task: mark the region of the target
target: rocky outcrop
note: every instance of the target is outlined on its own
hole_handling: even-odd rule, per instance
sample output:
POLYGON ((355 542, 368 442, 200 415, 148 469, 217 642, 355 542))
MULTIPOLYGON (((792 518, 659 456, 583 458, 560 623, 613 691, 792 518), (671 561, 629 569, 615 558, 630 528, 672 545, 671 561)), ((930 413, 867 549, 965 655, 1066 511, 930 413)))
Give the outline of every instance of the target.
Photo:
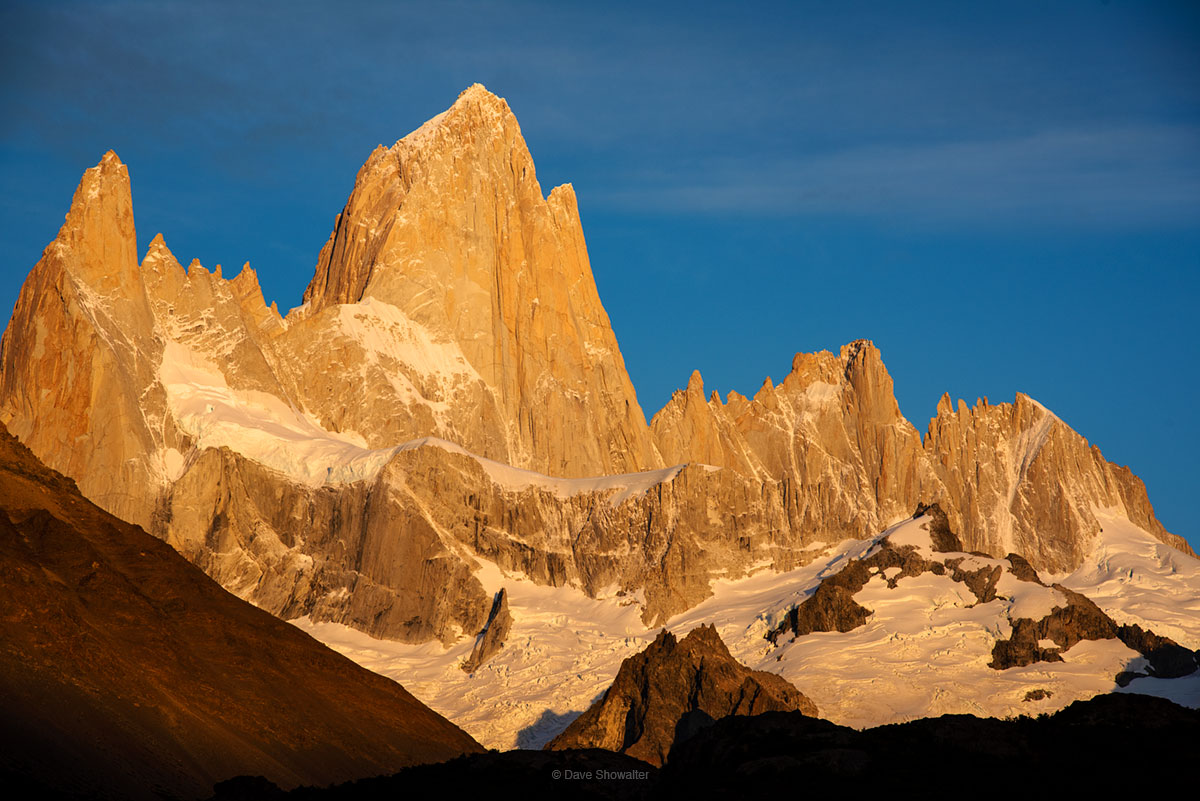
POLYGON ((282 785, 325 784, 373 775, 482 750, 467 734, 417 701, 398 684, 361 668, 287 624, 230 595, 164 543, 98 509, 82 497, 71 480, 39 463, 27 449, 0 427, 0 591, 0 620, 6 633, 0 647, 0 694, 6 699, 0 734, 3 775, 27 792, 39 786, 45 795, 124 798, 205 797, 215 782, 241 774, 260 774, 282 785))
POLYGON ((1180 645, 1169 638, 1157 635, 1153 632, 1144 630, 1140 626, 1127 624, 1119 627, 1117 631, 1118 638, 1130 648, 1142 654, 1148 664, 1146 672, 1131 672, 1131 678, 1149 675, 1156 678, 1176 678, 1190 675, 1200 668, 1200 650, 1192 651, 1180 645))
POLYGON ((1061 593, 1066 603, 1056 607, 1047 615, 1036 621, 1029 618, 1011 618, 1012 634, 1006 639, 997 640, 989 667, 999 670, 1026 665, 1041 661, 1050 662, 1063 660, 1061 654, 1082 640, 1116 639, 1118 630, 1117 625, 1092 602, 1084 596, 1056 584, 1052 587, 1061 593))
POLYGON ((958 552, 964 550, 961 542, 956 534, 952 531, 947 514, 938 503, 927 504, 919 503, 912 517, 918 518, 924 515, 929 515, 928 529, 930 536, 932 548, 935 552, 958 552))
POLYGON ((1054 583, 1053 588, 1062 594, 1066 602, 1038 620, 1027 618, 1011 618, 1012 632, 1008 638, 997 640, 989 667, 999 670, 1041 662, 1063 662, 1061 654, 1082 640, 1117 639, 1146 659, 1146 672, 1124 671, 1115 678, 1119 686, 1126 686, 1137 677, 1176 678, 1189 675, 1200 669, 1200 652, 1194 652, 1169 639, 1135 625, 1119 625, 1084 595, 1054 583))
POLYGON ((463 663, 462 668, 466 673, 472 673, 484 664, 502 648, 512 624, 512 619, 508 608, 506 591, 502 588, 496 595, 487 621, 483 629, 477 636, 475 644, 467 660, 463 663))
POLYGON ((697 462, 728 468, 758 485, 772 487, 781 495, 791 528, 827 542, 870 536, 907 515, 920 499, 937 499, 942 484, 923 454, 920 434, 901 414, 894 395, 892 381, 873 343, 860 339, 842 348, 838 356, 825 352, 795 355, 790 373, 777 387, 768 379, 752 400, 732 392, 725 404, 715 394, 706 400, 699 374, 694 373, 685 391, 678 391, 650 423, 657 445, 666 463, 697 462))
POLYGON ((1024 556, 1038 569, 1057 572, 1077 567, 1100 529, 1095 509, 1114 510, 1168 544, 1190 554, 1186 541, 1166 532, 1154 516, 1143 483, 1127 469, 1108 463, 1094 447, 1033 399, 1019 393, 1012 404, 990 405, 984 398, 971 410, 961 400, 956 410, 944 396, 924 438, 899 412, 890 378, 873 343, 862 339, 843 347, 840 353, 796 354, 791 372, 777 387, 768 380, 752 400, 732 392, 725 404, 715 394, 706 400, 698 372, 650 422, 656 444, 667 463, 694 461, 725 467, 765 484, 777 484, 788 498, 791 522, 802 530, 817 532, 826 541, 873 536, 920 503, 937 502, 961 542, 945 544, 946 549, 983 552, 996 558, 1014 552, 1024 556))
POLYGON ((646 650, 626 660, 605 695, 578 718, 546 747, 551 750, 601 748, 634 756, 656 766, 664 763, 673 745, 713 721, 731 715, 755 715, 770 711, 797 711, 816 717, 817 707, 787 681, 774 674, 750 670, 734 660, 713 627, 700 626, 679 641, 665 629, 646 650))
MULTIPOLYGON (((894 590, 901 578, 917 576, 927 572, 946 576, 948 569, 954 581, 962 581, 979 596, 978 584, 970 580, 975 574, 958 570, 961 559, 951 559, 944 563, 924 558, 916 547, 909 545, 895 546, 884 536, 867 556, 852 560, 839 570, 823 578, 809 597, 789 610, 783 621, 767 632, 766 637, 774 644, 786 633, 799 637, 815 632, 851 631, 865 624, 873 611, 855 602, 854 597, 875 576, 883 577, 888 587, 894 590)), ((919 505, 913 519, 928 515, 929 519, 925 525, 936 548, 956 541, 955 535, 946 528, 945 515, 936 504, 932 506, 919 505)))
POLYGON ((936 505, 919 504, 913 518, 915 523, 879 537, 861 557, 851 559, 837 570, 823 577, 806 599, 788 609, 782 620, 768 630, 765 636, 776 647, 786 635, 793 639, 817 632, 849 632, 867 624, 873 612, 854 598, 875 579, 889 590, 896 590, 901 581, 930 573, 963 584, 975 599, 972 606, 997 601, 1009 605, 1004 618, 1012 632, 994 640, 989 667, 999 671, 1040 662, 1063 662, 1062 654, 1083 640, 1118 640, 1146 658, 1147 672, 1123 671, 1116 679, 1122 687, 1141 675, 1171 678, 1192 674, 1200 664, 1200 654, 1136 625, 1119 625, 1086 596, 1056 583, 1047 586, 1025 558, 1013 554, 1001 561, 980 554, 968 554, 948 549, 959 538, 948 526, 946 514, 936 505), (1045 609, 1038 618, 1028 617, 1013 610, 1045 609), (914 539, 911 530, 917 523, 922 536, 914 539), (1008 586, 1002 590, 1001 581, 1010 576, 1008 586), (1022 588, 1022 584, 1033 584, 1037 587, 1022 588))

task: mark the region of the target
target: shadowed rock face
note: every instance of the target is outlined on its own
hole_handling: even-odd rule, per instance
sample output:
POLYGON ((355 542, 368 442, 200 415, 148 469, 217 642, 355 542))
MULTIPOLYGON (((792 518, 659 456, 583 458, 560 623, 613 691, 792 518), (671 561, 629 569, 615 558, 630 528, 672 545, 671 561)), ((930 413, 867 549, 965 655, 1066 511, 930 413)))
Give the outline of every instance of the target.
POLYGON ((665 629, 646 650, 626 660, 605 695, 548 745, 549 750, 601 748, 626 754, 660 766, 675 743, 726 715, 756 715, 768 711, 795 710, 814 717, 818 713, 814 704, 784 679, 772 673, 750 670, 732 658, 714 627, 701 626, 679 641, 665 629))
POLYGON ((261 774, 282 785, 327 784, 482 750, 467 734, 417 701, 398 684, 363 669, 289 625, 229 594, 161 541, 105 513, 83 498, 71 480, 43 466, 0 426, 0 627, 0 693, 5 701, 0 723, 0 771, 60 793, 119 798, 204 797, 217 781, 241 774, 261 774))
POLYGON ((1145 674, 1132 674, 1131 679, 1142 675, 1148 675, 1159 678, 1174 678, 1189 675, 1200 668, 1200 650, 1192 651, 1180 645, 1169 638, 1160 636, 1151 631, 1147 631, 1136 625, 1123 625, 1118 628, 1117 635, 1127 646, 1139 652, 1147 659, 1149 671, 1145 674))
POLYGON ((964 551, 963 546, 957 535, 952 531, 947 514, 937 502, 931 504, 919 503, 914 514, 914 518, 924 515, 930 516, 929 531, 932 545, 934 552, 955 552, 964 551))
POLYGON ((1158 698, 1114 693, 1075 703, 1051 716, 1002 720, 950 715, 858 731, 791 713, 772 713, 754 718, 726 718, 673 749, 667 764, 657 775, 660 788, 669 788, 674 797, 754 797, 802 782, 806 792, 831 791, 838 798, 850 787, 877 787, 904 799, 938 795, 947 786, 973 786, 980 798, 1015 798, 1028 794, 1033 781, 1041 792, 1112 797, 1129 792, 1134 796, 1144 787, 1145 774, 1128 766, 1188 764, 1200 731, 1200 713, 1158 698))
POLYGON ((499 787, 519 787, 522 799, 680 799, 775 798, 782 788, 810 797, 848 798, 879 792, 890 798, 942 797, 947 787, 970 787, 972 798, 1023 798, 1035 783, 1038 792, 1071 797, 1138 797, 1146 791, 1147 771, 1159 766, 1190 766, 1200 731, 1200 713, 1158 698, 1119 693, 1077 702, 1053 715, 1002 720, 951 715, 858 731, 791 711, 723 718, 674 747, 666 764, 660 769, 623 755, 600 750, 518 751, 469 755, 444 764, 409 768, 393 776, 368 779, 327 789, 298 789, 284 795, 258 780, 246 779, 223 786, 214 801, 350 801, 361 799, 488 797, 499 787))

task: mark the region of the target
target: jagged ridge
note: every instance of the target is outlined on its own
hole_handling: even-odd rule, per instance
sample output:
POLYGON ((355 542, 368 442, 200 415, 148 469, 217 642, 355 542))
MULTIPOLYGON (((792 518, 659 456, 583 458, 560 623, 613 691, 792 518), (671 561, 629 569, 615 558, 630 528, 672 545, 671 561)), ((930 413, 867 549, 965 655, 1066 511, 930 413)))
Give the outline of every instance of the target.
POLYGON ((474 577, 478 556, 547 584, 645 591, 645 622, 657 623, 707 597, 713 575, 737 576, 764 562, 785 571, 811 559, 813 544, 872 536, 922 502, 940 502, 967 548, 995 555, 1020 551, 1039 569, 1076 567, 1099 530, 1096 509, 1113 510, 1175 547, 1187 548, 1155 520, 1142 484, 1023 394, 1013 404, 940 407, 924 439, 900 413, 878 349, 861 339, 834 353, 797 354, 791 372, 777 387, 768 380, 754 398, 705 399, 699 373, 646 425, 593 281, 573 193, 568 186, 543 196, 515 118, 504 101, 475 85, 442 115, 367 161, 323 251, 303 306, 282 319, 265 301, 248 265, 232 281, 193 262, 186 272, 157 236, 139 269, 128 172, 113 153, 84 175, 63 228, 27 280, 1 347, 0 418, 42 458, 77 479, 89 498, 161 536, 233 591, 282 616, 341 621, 381 637, 451 640, 479 632, 492 602, 474 577), (531 468, 551 476, 608 474, 693 464, 613 482, 571 485, 504 466, 531 468))

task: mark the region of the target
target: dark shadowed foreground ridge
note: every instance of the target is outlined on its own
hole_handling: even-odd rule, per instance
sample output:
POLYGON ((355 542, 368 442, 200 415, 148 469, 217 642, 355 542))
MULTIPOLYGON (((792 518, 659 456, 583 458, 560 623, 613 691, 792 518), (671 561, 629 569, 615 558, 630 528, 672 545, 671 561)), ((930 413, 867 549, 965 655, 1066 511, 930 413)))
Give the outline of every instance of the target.
POLYGON ((396 683, 357 666, 291 626, 229 594, 164 543, 98 509, 79 494, 74 482, 40 464, 25 447, 0 427, 0 624, 5 632, 0 648, 0 693, 5 707, 0 728, 0 770, 17 788, 29 784, 56 794, 114 798, 205 797, 216 782, 241 774, 261 774, 283 786, 320 785, 395 771, 408 765, 440 761, 481 749, 471 737, 418 701, 396 683))

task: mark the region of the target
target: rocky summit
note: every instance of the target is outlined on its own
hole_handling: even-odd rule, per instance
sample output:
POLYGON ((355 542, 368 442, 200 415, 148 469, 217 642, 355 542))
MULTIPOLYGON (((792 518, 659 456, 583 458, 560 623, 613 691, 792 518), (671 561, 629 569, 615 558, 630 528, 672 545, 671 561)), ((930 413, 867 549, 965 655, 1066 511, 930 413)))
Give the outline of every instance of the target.
POLYGON ((733 659, 714 627, 700 626, 680 640, 664 629, 646 650, 626 660, 605 695, 569 725, 547 748, 551 750, 598 748, 626 754, 661 767, 675 743, 680 742, 716 720, 731 715, 755 715, 771 711, 796 711, 816 717, 818 707, 787 681, 774 673, 750 670, 733 659))
MULTIPOLYGON (((486 686, 490 662, 527 659, 548 671, 555 659, 539 659, 529 626, 566 626, 544 609, 617 609, 589 619, 610 621, 636 612, 637 638, 692 613, 726 584, 819 567, 910 518, 918 504, 938 504, 964 555, 997 560, 1016 553, 1035 571, 1109 581, 1115 543, 1137 543, 1143 566, 1176 564, 1175 583, 1192 581, 1192 553, 1156 520, 1143 484, 1030 397, 969 408, 944 397, 924 435, 901 415, 881 353, 868 339, 850 342, 837 353, 797 354, 781 382, 766 380, 754 397, 707 395, 698 371, 647 424, 595 285, 574 192, 568 184, 544 194, 516 119, 505 101, 476 84, 417 131, 369 155, 321 253, 302 305, 282 316, 264 297, 249 264, 229 279, 220 267, 182 266, 160 233, 139 263, 130 171, 111 151, 83 175, 60 232, 31 270, 0 346, 0 420, 43 462, 73 479, 92 502, 164 540, 234 594, 328 638, 341 638, 347 653, 375 654, 340 628, 404 644, 435 643, 456 662, 437 676, 444 687, 486 686)), ((582 680, 547 707, 515 701, 504 738, 523 726, 540 746, 546 733, 532 719, 577 714, 590 683, 582 680)), ((1133 604, 1094 596, 1117 625, 1136 625, 1194 649, 1191 628, 1145 617, 1154 604, 1133 604)), ((586 658, 575 639, 550 637, 566 676, 586 658)), ((758 610, 772 627, 797 604, 786 591, 758 610)), ((597 648, 614 667, 643 641, 597 648)), ((606 623, 595 629, 606 644, 617 629, 606 623)))

